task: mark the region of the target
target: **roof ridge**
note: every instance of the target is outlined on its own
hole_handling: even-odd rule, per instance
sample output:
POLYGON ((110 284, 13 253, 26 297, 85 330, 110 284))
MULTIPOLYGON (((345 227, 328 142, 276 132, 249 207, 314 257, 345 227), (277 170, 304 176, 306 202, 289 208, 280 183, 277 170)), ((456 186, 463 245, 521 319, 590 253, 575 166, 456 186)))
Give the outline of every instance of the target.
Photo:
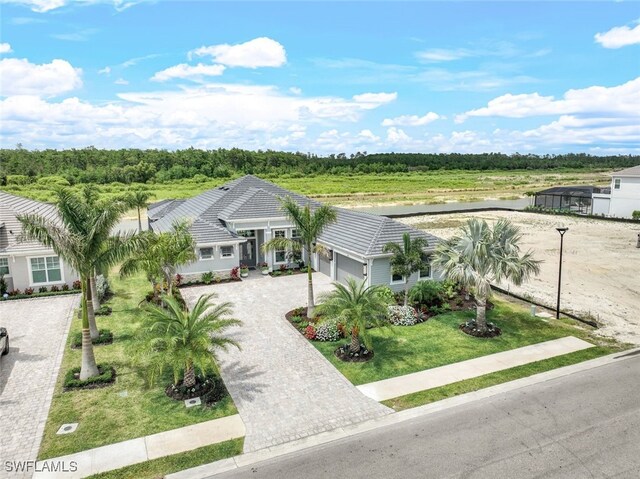
POLYGON ((372 249, 373 249, 373 246, 377 244, 377 241, 383 229, 386 222, 389 218, 381 216, 380 217, 381 219, 380 224, 376 232, 373 236, 370 242, 365 254, 370 254, 372 249))

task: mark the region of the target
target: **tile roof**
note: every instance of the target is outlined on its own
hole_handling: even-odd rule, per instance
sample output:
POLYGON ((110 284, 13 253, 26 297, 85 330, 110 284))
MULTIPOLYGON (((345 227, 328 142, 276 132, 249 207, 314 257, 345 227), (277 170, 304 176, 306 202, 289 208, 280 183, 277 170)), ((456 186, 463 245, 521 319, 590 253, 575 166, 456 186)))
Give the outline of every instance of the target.
MULTIPOLYGON (((301 205, 309 204, 313 208, 319 207, 321 203, 284 189, 274 184, 251 175, 247 175, 196 196, 183 202, 176 207, 168 209, 162 204, 152 206, 154 215, 164 206, 166 214, 150 224, 154 231, 168 231, 175 220, 186 218, 193 221, 191 231, 198 244, 211 243, 242 239, 227 229, 224 222, 245 219, 255 219, 283 217, 278 198, 288 196, 301 205)), ((430 251, 440 241, 437 237, 385 217, 358 211, 336 208, 338 218, 336 223, 329 225, 318 240, 327 246, 340 248, 364 257, 370 257, 384 255, 382 249, 387 242, 401 242, 403 234, 407 232, 413 237, 424 237, 428 242, 430 251)))
POLYGON ((18 242, 18 238, 22 230, 21 224, 17 218, 18 215, 31 214, 37 214, 47 219, 57 219, 57 212, 56 208, 53 204, 45 203, 22 197, 13 195, 0 191, 0 253, 11 253, 46 249, 43 245, 37 242, 18 242))

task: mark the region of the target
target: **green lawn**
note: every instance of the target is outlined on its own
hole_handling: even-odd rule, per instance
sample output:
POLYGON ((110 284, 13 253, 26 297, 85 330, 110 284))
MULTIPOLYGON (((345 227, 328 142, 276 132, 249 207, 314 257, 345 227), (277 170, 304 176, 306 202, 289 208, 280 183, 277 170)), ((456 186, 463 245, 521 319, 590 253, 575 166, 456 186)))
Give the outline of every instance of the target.
POLYGON ((235 439, 186 452, 157 459, 134 465, 112 471, 91 476, 90 477, 94 479, 154 479, 161 478, 168 474, 219 460, 241 454, 244 440, 242 439, 235 439))
MULTIPOLYGON (((122 281, 114 274, 110 279, 115 295, 108 303, 113 309, 113 315, 97 317, 98 327, 112 330, 114 334, 114 344, 94 347, 97 363, 109 363, 115 367, 117 376, 115 384, 104 388, 62 392, 62 380, 67 370, 80 364, 81 350, 71 350, 67 345, 59 374, 38 459, 50 458, 176 428, 237 413, 233 400, 228 397, 212 408, 195 407, 187 409, 182 402, 172 400, 164 394, 164 384, 171 382, 168 377, 149 390, 144 387, 144 380, 132 362, 132 355, 136 347, 136 337, 140 327, 140 318, 146 313, 137 307, 150 287, 141 275, 122 281), (59 436, 55 434, 61 424, 79 422, 78 430, 72 434, 59 436), (127 398, 118 394, 127 390, 127 398)), ((75 316, 70 333, 80 330, 80 321, 75 316)))
POLYGON ((572 335, 603 346, 601 354, 620 349, 615 342, 593 337, 587 328, 572 320, 551 321, 547 322, 531 317, 528 311, 516 304, 495 298, 496 308, 488 313, 488 319, 498 325, 503 333, 499 338, 485 339, 472 337, 458 330, 459 324, 474 316, 474 312, 453 312, 437 316, 424 323, 413 326, 382 328, 371 330, 375 355, 373 359, 366 363, 345 363, 336 358, 333 353, 339 343, 319 342, 314 341, 313 345, 341 372, 355 385, 364 384, 428 369, 537 343, 572 335))

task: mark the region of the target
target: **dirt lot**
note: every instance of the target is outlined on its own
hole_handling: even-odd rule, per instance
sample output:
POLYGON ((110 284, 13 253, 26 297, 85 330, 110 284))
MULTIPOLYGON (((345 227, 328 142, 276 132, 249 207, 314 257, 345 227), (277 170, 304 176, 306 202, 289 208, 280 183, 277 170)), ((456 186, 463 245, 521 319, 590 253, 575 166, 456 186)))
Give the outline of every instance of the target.
POLYGON ((482 218, 490 222, 505 217, 520 227, 523 234, 522 244, 524 249, 533 249, 537 259, 543 260, 540 275, 519 287, 510 286, 511 290, 520 294, 527 294, 545 304, 556 305, 560 237, 555 228, 561 224, 570 227, 564 238, 563 259, 562 308, 582 315, 594 317, 601 325, 600 334, 640 345, 640 248, 636 248, 637 235, 640 231, 640 225, 610 222, 588 219, 514 212, 494 211, 488 212, 423 216, 400 219, 405 223, 427 230, 440 237, 447 238, 453 235, 458 227, 471 217, 482 218))

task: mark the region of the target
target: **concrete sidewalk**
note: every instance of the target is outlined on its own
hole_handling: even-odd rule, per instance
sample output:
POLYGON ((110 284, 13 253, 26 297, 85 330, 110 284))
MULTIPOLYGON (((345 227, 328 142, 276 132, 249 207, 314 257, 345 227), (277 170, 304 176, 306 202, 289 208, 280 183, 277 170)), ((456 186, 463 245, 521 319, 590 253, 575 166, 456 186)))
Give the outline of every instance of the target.
POLYGON ((499 371, 558 356, 593 347, 595 345, 571 336, 562 338, 489 355, 440 367, 362 385, 356 387, 367 396, 378 401, 382 401, 434 388, 499 371))
POLYGON ((65 456, 39 461, 37 469, 43 471, 33 474, 34 479, 54 478, 69 479, 84 478, 98 473, 110 471, 142 462, 188 451, 229 440, 245 436, 245 428, 240 416, 234 415, 134 439, 100 447, 65 456), (62 463, 65 467, 67 472, 44 472, 48 466, 60 466, 62 463), (77 466, 73 472, 73 463, 77 466))

